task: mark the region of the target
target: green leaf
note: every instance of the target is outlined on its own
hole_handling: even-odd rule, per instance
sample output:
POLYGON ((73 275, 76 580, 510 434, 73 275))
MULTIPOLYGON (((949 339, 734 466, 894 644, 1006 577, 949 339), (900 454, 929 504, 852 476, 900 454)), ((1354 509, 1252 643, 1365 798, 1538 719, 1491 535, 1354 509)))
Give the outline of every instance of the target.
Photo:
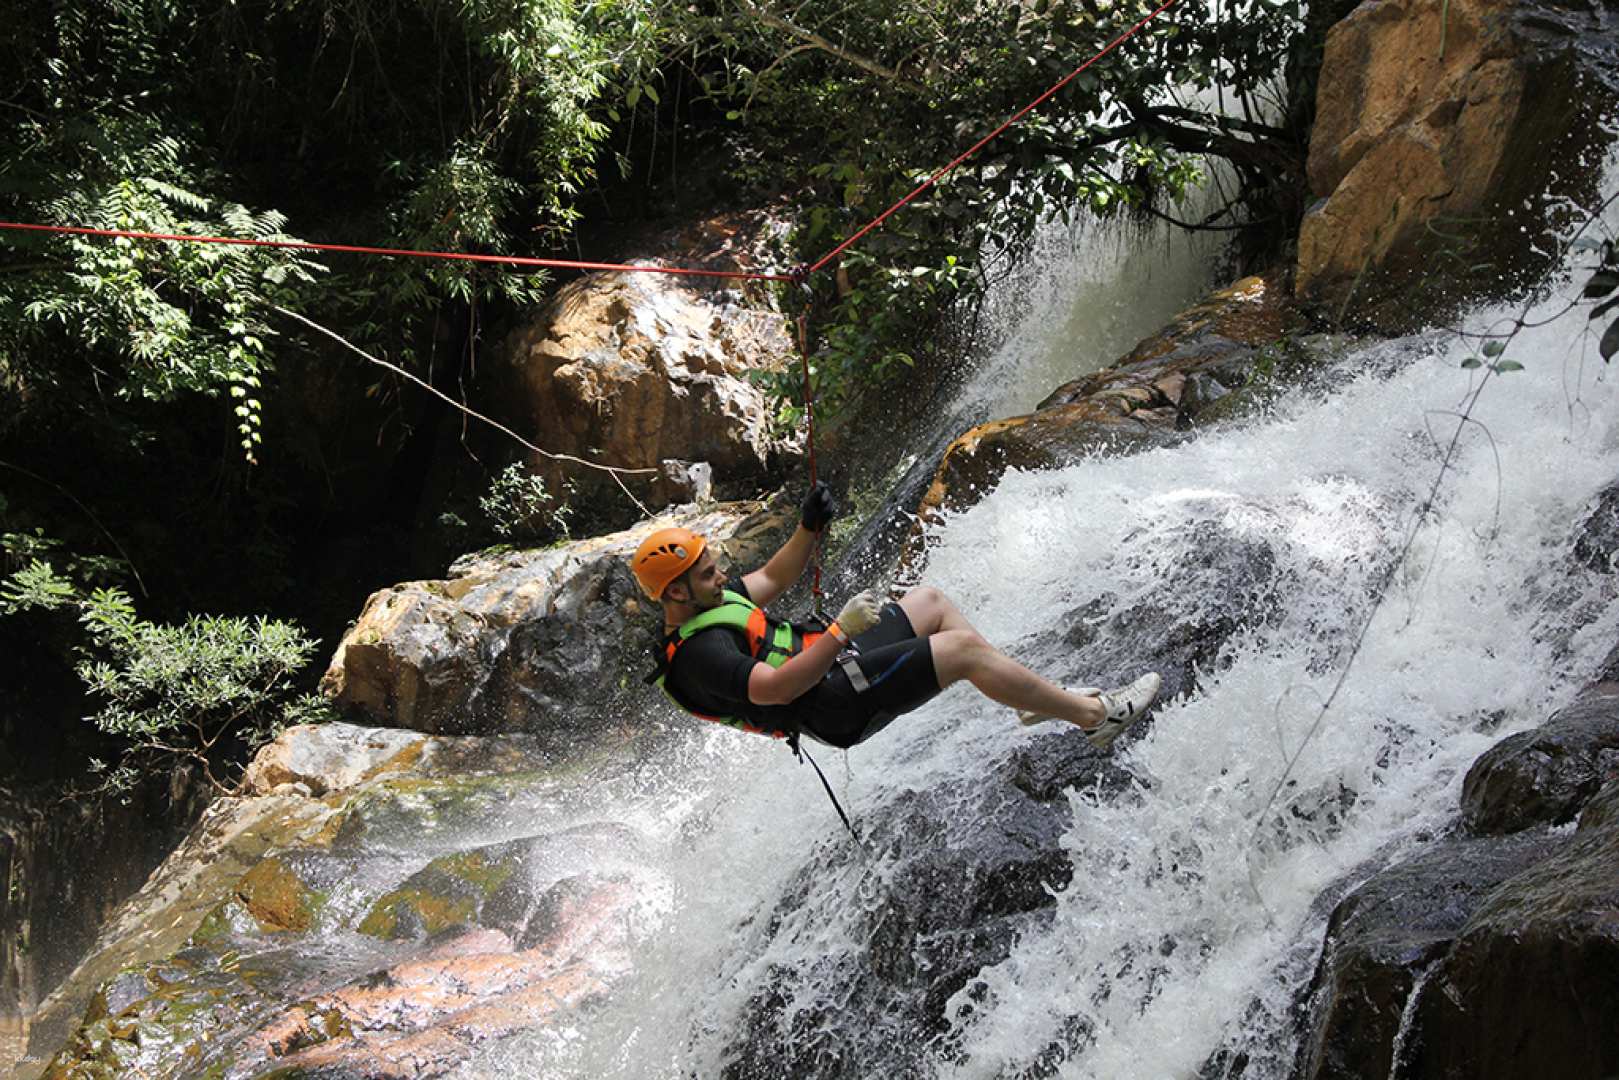
POLYGON ((1619 287, 1619 271, 1604 269, 1596 272, 1587 283, 1582 294, 1584 299, 1594 299, 1605 296, 1619 287))
POLYGON ((1473 369, 1481 367, 1483 362, 1479 358, 1473 357, 1468 357, 1461 362, 1462 369, 1473 369))
POLYGON ((1484 344, 1482 348, 1482 352, 1485 357, 1494 357, 1499 356, 1505 351, 1505 343, 1497 340, 1492 340, 1484 344))
POLYGON ((71 581, 54 570, 50 563, 35 559, 26 567, 0 583, 0 611, 13 612, 36 607, 45 610, 59 609, 74 601, 77 595, 71 581))
POLYGON ((655 87, 650 84, 646 84, 643 88, 646 95, 652 102, 655 106, 661 104, 661 100, 658 92, 655 87))
POLYGON ((1491 366, 1493 370, 1499 374, 1503 374, 1509 372, 1523 370, 1523 365, 1518 362, 1510 360, 1502 360, 1491 366))

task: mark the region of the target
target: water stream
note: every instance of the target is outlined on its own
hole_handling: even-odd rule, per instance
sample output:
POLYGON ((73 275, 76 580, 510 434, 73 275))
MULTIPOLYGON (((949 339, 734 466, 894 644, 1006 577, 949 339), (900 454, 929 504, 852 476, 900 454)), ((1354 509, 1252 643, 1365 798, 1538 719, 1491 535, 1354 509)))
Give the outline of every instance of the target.
MULTIPOLYGON (((1313 964, 1326 914, 1317 896, 1439 836, 1454 821, 1462 774, 1503 733, 1540 722, 1579 687, 1619 635, 1615 581, 1570 561, 1567 549, 1594 493, 1619 476, 1619 389, 1578 312, 1517 335, 1506 354, 1526 367, 1487 386, 1432 516, 1415 521, 1476 373, 1459 367, 1475 346, 1448 331, 1383 344, 1353 358, 1331 391, 1293 395, 1262 423, 1212 431, 1178 447, 1036 474, 1011 474, 983 501, 940 524, 925 580, 944 589, 988 636, 1037 669, 1064 680, 1129 678, 1162 655, 1164 627, 1204 610, 1241 614, 1192 692, 1163 704, 1147 731, 1121 748, 1106 781, 1067 791, 1060 849, 1074 868, 1040 911, 1020 915, 1008 947, 944 1000, 941 1027, 913 1033, 874 1014, 857 971, 935 956, 934 943, 895 937, 895 913, 915 901, 918 845, 884 840, 871 860, 856 856, 812 775, 774 745, 698 725, 609 799, 580 794, 572 814, 625 824, 647 839, 645 859, 662 890, 636 931, 633 967, 608 1000, 575 1015, 574 1022, 489 1045, 459 1074, 595 1078, 766 1076, 744 1064, 747 1033, 763 1026, 834 1076, 1195 1077, 1222 1047, 1247 1059, 1247 1077, 1284 1076, 1293 1050, 1286 1011, 1313 964), (1329 714, 1319 719, 1363 628, 1366 635, 1329 714), (1236 552, 1248 569, 1238 581, 1211 550, 1236 552), (1411 558, 1396 566, 1393 555, 1415 530, 1411 558)), ((968 688, 956 688, 846 757, 825 751, 821 761, 853 816, 871 829, 931 794, 928 845, 967 850, 999 826, 971 785, 1063 734, 1022 728, 968 688)), ((1072 307, 1072 293, 1032 296, 990 368, 966 389, 1003 413, 1024 409, 1073 372, 1052 371, 1053 343, 1094 336, 1116 355, 1190 297, 1155 302, 1133 323, 1118 312, 1140 282, 1096 285, 1094 310, 1072 307)), ((1517 308, 1473 312, 1468 330, 1497 330, 1517 308)), ((1097 252, 1069 247, 1079 278, 1097 252)), ((1578 287, 1571 275, 1546 311, 1578 287)), ((1197 292, 1196 268, 1175 278, 1197 292)))

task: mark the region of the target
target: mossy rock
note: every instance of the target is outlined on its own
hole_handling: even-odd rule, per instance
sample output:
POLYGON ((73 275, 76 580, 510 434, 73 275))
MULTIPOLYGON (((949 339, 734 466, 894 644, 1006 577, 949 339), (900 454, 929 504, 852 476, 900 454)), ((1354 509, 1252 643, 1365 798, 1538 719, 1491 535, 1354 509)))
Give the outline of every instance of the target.
POLYGON ((269 857, 261 861, 242 878, 236 889, 235 895, 265 933, 306 932, 313 926, 317 897, 279 857, 269 857))
POLYGON ((91 1080, 129 1076, 172 1077, 204 1075, 218 1035, 236 1025, 243 1016, 263 1009, 266 1001, 252 987, 210 953, 190 949, 185 956, 138 971, 125 972, 115 983, 117 1000, 109 1000, 107 989, 97 996, 87 1020, 48 1065, 43 1075, 48 1080, 91 1080))
POLYGON ((454 928, 493 922, 503 928, 512 920, 508 916, 521 914, 528 891, 516 873, 531 845, 526 840, 452 854, 436 859, 376 902, 359 924, 358 932, 391 941, 435 935, 454 928))

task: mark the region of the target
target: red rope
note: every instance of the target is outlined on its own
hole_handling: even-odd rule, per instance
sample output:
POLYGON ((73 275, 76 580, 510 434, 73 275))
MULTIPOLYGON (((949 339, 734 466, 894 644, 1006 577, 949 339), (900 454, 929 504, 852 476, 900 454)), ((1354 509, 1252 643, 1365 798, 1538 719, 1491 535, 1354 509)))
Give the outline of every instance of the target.
POLYGON ((1058 92, 1089 67, 1139 31, 1158 15, 1174 4, 1177 0, 1165 0, 1162 4, 1108 44, 1098 52, 949 163, 937 171, 925 181, 827 254, 807 268, 809 273, 816 272, 886 220, 1030 112, 1058 92))
POLYGON ((225 245, 437 259, 441 260, 571 269, 650 273, 789 282, 795 280, 794 275, 658 266, 646 266, 513 256, 490 255, 324 243, 196 235, 184 235, 70 226, 57 226, 0 221, 0 229, 89 236, 221 244, 225 245))
POLYGON ((1135 34, 1177 1, 1165 0, 1158 7, 946 165, 812 265, 783 274, 623 264, 513 256, 489 255, 310 242, 158 233, 73 226, 58 226, 0 221, 0 229, 106 237, 204 243, 254 247, 421 258, 534 267, 663 274, 766 281, 796 282, 819 270, 989 143, 1071 82, 1077 76, 1135 34))

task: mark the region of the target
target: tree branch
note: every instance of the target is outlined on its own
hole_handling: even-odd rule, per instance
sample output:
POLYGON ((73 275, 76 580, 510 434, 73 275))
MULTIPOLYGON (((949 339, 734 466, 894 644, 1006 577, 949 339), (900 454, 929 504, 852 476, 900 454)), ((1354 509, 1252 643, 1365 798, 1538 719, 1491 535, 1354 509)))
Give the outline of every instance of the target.
POLYGON ((45 113, 30 107, 14 101, 4 99, 0 99, 0 104, 26 113, 33 117, 41 120, 45 120, 49 119, 45 113))
POLYGON ((758 92, 760 83, 765 76, 771 71, 793 55, 818 48, 814 43, 805 43, 793 47, 780 55, 765 68, 755 74, 752 88, 743 107, 744 112, 751 108, 751 104, 758 92))
POLYGON ((886 80, 900 82, 910 82, 914 81, 897 71, 869 58, 842 48, 821 35, 798 25, 785 18, 758 6, 750 0, 738 0, 739 5, 747 14, 771 27, 784 31, 797 38, 808 46, 819 49, 834 57, 886 80))
POLYGON ((630 491, 623 481, 623 476, 644 475, 655 475, 658 470, 649 468, 626 468, 603 465, 572 455, 551 452, 537 446, 506 426, 467 407, 408 371, 371 355, 334 331, 301 314, 273 303, 271 309, 332 339, 370 363, 381 367, 435 395, 467 416, 480 421, 503 433, 531 451, 551 460, 567 462, 608 474, 637 508, 648 517, 653 515, 630 491))
MULTIPOLYGON (((1171 117, 1172 113, 1145 104, 1138 99, 1123 102, 1145 131, 1162 139, 1173 148, 1184 152, 1220 157, 1252 175, 1275 181, 1278 176, 1302 174, 1303 158, 1291 138, 1269 137, 1241 138, 1229 131, 1190 126, 1171 117)), ((1175 113, 1185 112, 1191 118, 1207 119, 1194 111, 1174 109, 1175 113)))
POLYGON ((1209 216, 1201 223, 1184 221, 1154 207, 1149 203, 1144 203, 1140 206, 1131 208, 1141 210, 1151 216, 1187 231, 1198 232, 1227 232, 1240 231, 1250 228, 1260 222, 1256 221, 1241 222, 1227 225, 1217 225, 1212 222, 1232 209, 1230 205, 1209 216))
POLYGON ((90 508, 80 500, 69 490, 57 483, 20 466, 4 461, 0 461, 0 468, 9 469, 37 482, 51 487, 75 504, 118 551, 119 555, 128 567, 143 598, 150 598, 137 567, 121 543, 103 524, 90 508))
POLYGON ((1153 106, 1143 107, 1142 111, 1169 118, 1212 126, 1226 132, 1240 132, 1267 139, 1290 140, 1294 134, 1286 130, 1249 120, 1203 112, 1179 106, 1153 106))

